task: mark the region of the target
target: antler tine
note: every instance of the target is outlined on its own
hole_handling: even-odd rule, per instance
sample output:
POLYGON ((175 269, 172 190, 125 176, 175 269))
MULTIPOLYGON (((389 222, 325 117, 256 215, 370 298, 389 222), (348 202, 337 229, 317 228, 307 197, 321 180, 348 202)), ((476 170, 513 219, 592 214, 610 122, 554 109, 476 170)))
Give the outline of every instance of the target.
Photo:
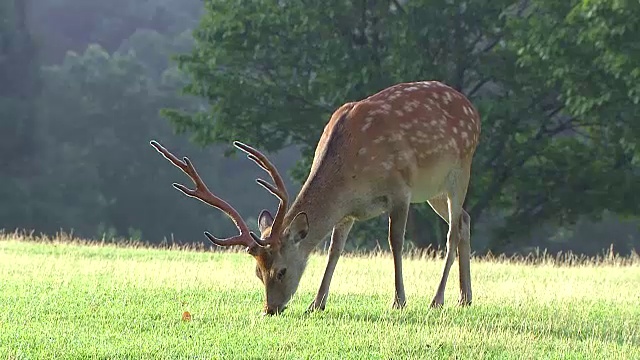
POLYGON ((249 247, 253 247, 256 243, 260 246, 266 246, 266 243, 262 241, 250 231, 247 225, 237 211, 229 203, 213 194, 208 188, 197 172, 191 161, 186 156, 181 161, 156 141, 153 140, 149 143, 168 160, 190 177, 196 186, 196 189, 190 189, 181 184, 173 183, 174 187, 190 197, 195 198, 220 210, 228 216, 234 223, 240 232, 238 235, 227 238, 217 238, 207 231, 205 231, 205 236, 213 243, 219 246, 224 246, 243 245, 249 247))
POLYGON ((246 156, 253 161, 270 174, 275 184, 275 187, 272 185, 261 179, 256 180, 260 185, 266 188, 269 192, 278 197, 280 201, 273 225, 272 226, 272 234, 277 233, 280 229, 284 220, 285 213, 288 207, 288 194, 284 182, 277 169, 269 160, 266 156, 256 149, 239 141, 234 141, 232 144, 249 155, 246 156))

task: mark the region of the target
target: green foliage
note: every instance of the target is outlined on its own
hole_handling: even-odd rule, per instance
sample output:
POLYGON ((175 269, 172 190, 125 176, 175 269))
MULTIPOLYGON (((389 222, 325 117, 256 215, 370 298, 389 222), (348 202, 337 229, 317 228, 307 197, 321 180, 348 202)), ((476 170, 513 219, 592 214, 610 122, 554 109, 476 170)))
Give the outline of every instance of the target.
POLYGON ((44 54, 44 63, 49 64, 61 62, 67 51, 84 52, 88 44, 98 43, 109 52, 116 51, 121 44, 139 29, 143 29, 155 31, 165 36, 172 37, 194 27, 202 10, 201 0, 185 0, 179 1, 163 0, 141 1, 115 0, 106 1, 88 0, 48 0, 38 2, 38 6, 34 6, 31 13, 34 31, 38 33, 39 42, 44 54))
MULTIPOLYGON (((195 202, 185 201, 182 195, 171 188, 170 184, 177 180, 188 184, 188 178, 180 178, 181 172, 163 159, 148 145, 149 139, 158 139, 170 149, 183 149, 186 144, 184 140, 174 139, 168 124, 159 120, 158 110, 166 104, 188 108, 198 103, 191 99, 175 97, 180 76, 164 75, 165 70, 173 74, 173 69, 162 70, 163 64, 141 62, 135 54, 157 58, 144 50, 163 49, 167 55, 172 51, 171 44, 161 37, 151 35, 146 42, 131 42, 127 54, 110 54, 98 45, 90 45, 84 54, 69 53, 62 64, 45 68, 46 85, 40 108, 40 129, 43 133, 43 147, 47 150, 43 157, 43 171, 48 174, 34 187, 49 191, 33 205, 44 218, 38 222, 38 229, 51 232, 59 228, 72 229, 79 235, 111 238, 124 236, 160 240, 177 231, 180 239, 201 237, 203 224, 213 219, 216 232, 230 233, 236 230, 222 214, 195 202)), ((200 173, 205 177, 215 174, 220 163, 208 164, 212 152, 191 151, 189 155, 198 166, 200 173)), ((219 183, 214 177, 213 186, 219 183)))
MULTIPOLYGON (((357 100, 396 82, 435 78, 450 84, 467 94, 481 111, 483 126, 466 207, 474 220, 474 250, 499 249, 518 238, 529 240, 526 245, 595 251, 612 243, 624 252, 638 245, 632 225, 612 222, 616 216, 636 217, 638 198, 638 107, 639 81, 638 3, 629 1, 569 1, 533 0, 514 5, 511 1, 448 0, 396 2, 306 1, 302 2, 163 0, 137 2, 68 0, 14 1, 0 2, 0 204, 0 229, 23 228, 52 233, 62 229, 83 235, 109 238, 126 236, 154 241, 172 237, 180 241, 200 240, 205 228, 226 237, 236 231, 226 216, 173 190, 171 182, 190 182, 147 144, 154 137, 179 154, 191 157, 210 186, 235 205, 255 229, 255 216, 261 208, 275 209, 275 199, 251 182, 263 173, 249 162, 221 156, 233 140, 242 139, 270 152, 279 167, 288 169, 297 187, 307 175, 315 144, 331 112, 343 102, 357 100), (587 225, 604 213, 608 226, 587 225), (173 126, 158 115, 163 107, 172 120, 173 126), (290 166, 300 150, 302 157, 295 167, 290 166), (191 141, 172 133, 188 134, 191 141), (213 144, 207 151, 197 147, 213 144)), ((427 205, 413 206, 406 237, 419 247, 443 243, 447 228, 427 205)), ((354 227, 348 249, 386 247, 387 219, 382 217, 354 227)))
MULTIPOLYGON (((184 242, 203 239, 202 230, 207 229, 221 236, 229 236, 237 231, 230 220, 220 212, 199 202, 188 199, 170 186, 175 181, 190 185, 190 180, 149 146, 149 140, 156 139, 180 156, 188 155, 212 189, 223 194, 244 214, 256 214, 274 198, 250 182, 258 171, 248 162, 227 159, 215 148, 204 150, 175 135, 170 126, 158 113, 163 106, 191 109, 202 104, 197 98, 180 96, 177 91, 186 84, 186 77, 171 60, 172 54, 191 50, 193 46, 189 26, 195 24, 202 7, 198 0, 176 2, 161 0, 128 4, 67 0, 49 0, 32 9, 28 18, 38 19, 32 40, 13 2, 2 2, 0 9, 4 21, 0 22, 0 98, 0 191, 0 230, 25 229, 52 234, 61 230, 83 236, 109 240, 124 237, 156 242, 166 239, 184 242), (41 67, 31 54, 36 45, 49 65, 41 67), (164 9, 166 27, 157 22, 160 10, 164 9), (247 182, 238 182, 230 173, 237 174, 247 182)), ((255 219, 247 217, 255 230, 255 219)))
POLYGON ((40 90, 40 80, 38 52, 28 28, 26 12, 27 1, 3 1, 0 5, 0 204, 0 227, 10 224, 18 227, 27 225, 35 217, 28 204, 32 196, 28 184, 32 177, 37 174, 37 160, 39 153, 39 139, 36 133, 36 100, 40 90))
POLYGON ((636 141, 640 128, 637 121, 640 66, 640 40, 637 36, 640 26, 636 20, 640 13, 640 5, 636 2, 573 1, 559 2, 541 0, 533 2, 528 16, 511 20, 510 46, 518 53, 518 68, 529 73, 539 86, 556 95, 556 109, 564 115, 545 125, 544 133, 557 132, 556 138, 524 165, 525 175, 512 183, 508 192, 528 207, 518 206, 527 216, 512 215, 520 223, 542 219, 551 219, 560 224, 575 222, 580 215, 587 215, 595 219, 602 215, 603 208, 625 215, 637 214, 639 184, 636 141), (526 211, 527 207, 537 210, 526 211))
MULTIPOLYGON (((634 20, 640 13, 635 2, 574 1, 560 3, 549 0, 514 5, 512 1, 411 1, 400 7, 388 3, 335 1, 273 2, 258 0, 244 0, 241 7, 230 1, 206 1, 206 13, 194 34, 196 45, 192 52, 178 57, 181 68, 191 76, 185 92, 207 100, 210 107, 196 112, 176 110, 165 111, 179 132, 189 132, 198 144, 223 143, 241 139, 270 152, 294 144, 302 148, 303 158, 291 174, 300 182, 306 177, 316 142, 331 112, 344 102, 358 100, 396 82, 432 79, 443 81, 464 92, 479 107, 484 128, 474 165, 467 206, 475 224, 498 211, 504 215, 504 224, 495 226, 494 249, 528 233, 531 223, 568 224, 585 215, 597 218, 605 208, 625 214, 632 213, 638 192, 636 142, 638 89, 638 22, 634 20)), ((355 227, 371 240, 382 238, 386 228, 377 220, 377 232, 355 227)), ((420 206, 420 221, 437 228, 435 215, 425 218, 426 206, 420 206)))

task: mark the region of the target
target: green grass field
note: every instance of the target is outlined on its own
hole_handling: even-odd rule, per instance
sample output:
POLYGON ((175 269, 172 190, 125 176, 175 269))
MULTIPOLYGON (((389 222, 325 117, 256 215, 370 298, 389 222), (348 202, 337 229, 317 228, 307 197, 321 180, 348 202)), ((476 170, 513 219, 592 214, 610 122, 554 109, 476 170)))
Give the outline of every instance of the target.
POLYGON ((34 241, 5 237, 0 239, 0 358, 17 359, 88 358, 293 359, 640 359, 640 261, 638 257, 572 266, 554 264, 553 258, 536 265, 472 258, 473 305, 468 308, 457 308, 457 262, 451 274, 444 308, 435 310, 428 307, 441 273, 442 260, 427 258, 405 258, 405 281, 408 305, 403 311, 390 309, 393 292, 393 264, 388 253, 369 256, 342 256, 335 274, 326 311, 309 315, 304 314, 320 282, 325 262, 324 254, 312 257, 297 294, 284 315, 273 317, 261 317, 262 285, 254 275, 253 258, 243 253, 208 252, 183 249, 170 250, 106 245, 98 246, 58 241, 34 241), (191 312, 192 320, 186 322, 181 319, 183 311, 191 312))

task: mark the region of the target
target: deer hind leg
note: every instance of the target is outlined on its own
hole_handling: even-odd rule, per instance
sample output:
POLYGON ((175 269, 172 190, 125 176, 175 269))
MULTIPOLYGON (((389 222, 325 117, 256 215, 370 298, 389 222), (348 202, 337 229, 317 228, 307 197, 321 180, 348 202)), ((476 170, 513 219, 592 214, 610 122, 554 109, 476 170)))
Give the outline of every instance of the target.
POLYGON ((471 290, 470 263, 470 216, 462 207, 468 184, 468 172, 465 172, 458 180, 455 185, 454 190, 449 192, 447 196, 442 195, 428 201, 433 210, 449 224, 449 230, 447 236, 447 249, 444 267, 442 277, 435 296, 432 301, 431 306, 436 307, 442 306, 444 302, 444 293, 449 273, 454 260, 456 250, 458 254, 459 268, 460 294, 459 305, 467 305, 471 304, 472 295, 471 290), (450 217, 456 221, 449 221, 450 217))
POLYGON ((409 200, 407 200, 394 205, 389 214, 389 229, 388 233, 390 246, 392 253, 394 264, 395 286, 395 294, 392 307, 396 309, 401 309, 405 307, 406 301, 405 291, 403 282, 402 259, 402 249, 404 241, 405 231, 408 216, 409 206, 409 200))
POLYGON ((354 219, 348 219, 336 225, 332 232, 327 264, 321 283, 316 296, 314 300, 308 308, 306 312, 312 312, 316 310, 324 310, 326 305, 329 289, 333 274, 340 256, 343 250, 349 233, 354 223, 354 219))

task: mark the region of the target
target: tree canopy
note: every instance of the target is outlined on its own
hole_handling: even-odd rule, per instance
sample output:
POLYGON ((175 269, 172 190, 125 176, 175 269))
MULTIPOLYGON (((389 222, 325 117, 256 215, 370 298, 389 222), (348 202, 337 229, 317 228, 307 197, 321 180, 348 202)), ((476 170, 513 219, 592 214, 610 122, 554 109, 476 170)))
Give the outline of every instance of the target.
POLYGON ((492 248, 497 248, 529 233, 532 223, 561 225, 575 222, 582 216, 600 217, 604 209, 631 216, 635 211, 638 177, 635 145, 638 90, 638 25, 632 18, 640 14, 637 3, 628 2, 532 0, 527 2, 458 0, 448 1, 373 2, 330 1, 274 2, 259 0, 245 0, 240 2, 206 1, 206 12, 194 34, 195 46, 192 52, 178 57, 181 68, 191 76, 185 92, 208 100, 209 108, 191 113, 177 110, 165 111, 180 132, 191 132, 198 144, 229 143, 239 138, 271 152, 293 144, 300 146, 304 157, 293 175, 300 182, 306 177, 314 147, 331 112, 344 102, 356 101, 397 82, 430 79, 444 81, 467 95, 480 110, 484 130, 474 163, 471 186, 466 205, 475 223, 492 214, 500 214, 501 222, 494 221, 492 248))
MULTIPOLYGON (((496 1, 462 0, 371 1, 155 0, 141 2, 82 0, 7 1, 0 3, 0 204, 0 230, 26 229, 50 234, 61 230, 90 238, 131 237, 147 241, 203 241, 204 229, 226 237, 237 230, 225 215, 172 189, 171 182, 190 183, 187 178, 152 149, 148 142, 155 138, 179 156, 190 156, 211 189, 232 203, 255 229, 256 216, 262 208, 275 209, 277 201, 252 181, 263 173, 249 161, 232 155, 231 141, 239 139, 267 152, 284 173, 292 196, 306 177, 316 143, 332 112, 344 102, 355 101, 402 81, 441 80, 466 94, 480 111, 483 130, 472 170, 471 186, 465 207, 472 215, 474 251, 528 251, 536 245, 554 250, 571 249, 593 253, 612 244, 622 252, 640 245, 637 210, 639 109, 640 85, 640 3, 631 1, 571 0, 560 2, 549 0, 496 1)), ((412 207, 406 238, 417 247, 442 244, 446 236, 446 224, 425 204, 412 207)), ((355 226, 346 249, 386 247, 387 218, 381 217, 355 226)))

